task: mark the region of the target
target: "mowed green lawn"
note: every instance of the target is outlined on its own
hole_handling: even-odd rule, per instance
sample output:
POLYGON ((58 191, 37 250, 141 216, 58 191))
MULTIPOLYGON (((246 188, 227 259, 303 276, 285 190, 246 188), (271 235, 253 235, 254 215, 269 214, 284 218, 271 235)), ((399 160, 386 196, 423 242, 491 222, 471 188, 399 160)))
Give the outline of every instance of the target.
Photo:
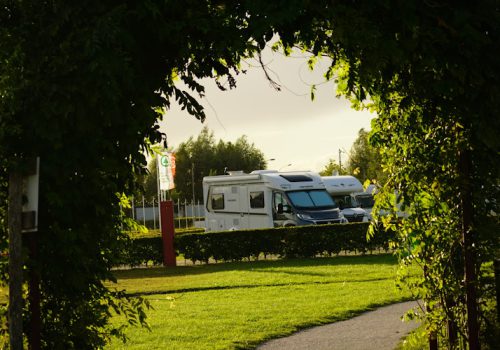
MULTIPOLYGON (((397 289, 394 282, 397 268, 396 259, 388 255, 351 256, 328 258, 248 262, 162 268, 139 269, 126 271, 117 271, 118 289, 125 289, 130 293, 148 293, 146 297, 155 309, 148 312, 151 331, 140 328, 131 328, 126 332, 130 340, 125 344, 115 341, 106 349, 250 349, 266 340, 289 334, 306 327, 345 319, 378 306, 406 300, 411 296, 397 289)), ((115 318, 114 322, 121 322, 121 318, 115 318)))

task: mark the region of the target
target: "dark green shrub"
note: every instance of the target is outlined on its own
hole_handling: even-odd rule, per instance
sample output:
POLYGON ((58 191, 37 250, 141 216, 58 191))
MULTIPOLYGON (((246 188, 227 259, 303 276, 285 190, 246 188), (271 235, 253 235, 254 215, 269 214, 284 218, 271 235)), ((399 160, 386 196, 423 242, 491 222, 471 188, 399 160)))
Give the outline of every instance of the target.
POLYGON ((161 264, 163 261, 161 235, 156 237, 145 237, 131 238, 123 242, 121 251, 117 260, 117 264, 122 265, 136 266, 148 264, 150 261, 154 264, 161 264))
POLYGON ((277 255, 284 258, 305 257, 312 257, 325 254, 329 255, 336 254, 342 251, 357 252, 363 253, 379 249, 387 250, 389 242, 394 235, 380 230, 371 240, 367 242, 368 223, 355 223, 342 225, 325 225, 262 229, 186 234, 175 237, 176 250, 186 258, 195 261, 207 261, 212 258, 218 261, 228 261, 241 260, 245 258, 257 258, 261 255, 277 255))
MULTIPOLYGON (((211 259, 218 261, 236 261, 272 255, 284 258, 312 257, 320 255, 334 255, 342 251, 363 253, 381 249, 388 250, 389 244, 395 233, 378 230, 374 237, 367 241, 368 223, 353 223, 351 224, 340 224, 261 229, 215 232, 202 232, 180 233, 175 235, 175 245, 177 253, 194 262, 207 262, 211 259)), ((158 232, 153 234, 135 236, 124 242, 120 262, 121 264, 134 266, 152 262, 156 264, 162 264, 162 247, 161 236, 158 232)))

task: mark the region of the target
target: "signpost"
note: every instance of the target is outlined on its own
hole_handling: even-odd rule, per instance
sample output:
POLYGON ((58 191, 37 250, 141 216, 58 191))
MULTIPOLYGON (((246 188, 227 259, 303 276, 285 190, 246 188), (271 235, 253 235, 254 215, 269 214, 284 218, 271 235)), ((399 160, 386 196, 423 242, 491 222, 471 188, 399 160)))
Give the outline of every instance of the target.
POLYGON ((168 152, 164 152, 158 156, 158 168, 159 190, 162 191, 169 191, 175 187, 174 181, 176 165, 175 164, 175 154, 168 152))
POLYGON ((174 246, 174 236, 175 232, 173 204, 173 200, 168 200, 160 202, 161 224, 162 240, 163 256, 163 260, 164 266, 168 266, 171 267, 176 266, 176 258, 174 246))
POLYGON ((163 261, 165 266, 176 266, 176 259, 174 245, 174 230, 175 232, 173 202, 170 200, 166 200, 166 195, 167 191, 171 190, 175 187, 174 180, 176 167, 175 162, 175 154, 168 152, 164 152, 158 155, 157 163, 158 165, 158 188, 160 229, 162 233, 163 261))

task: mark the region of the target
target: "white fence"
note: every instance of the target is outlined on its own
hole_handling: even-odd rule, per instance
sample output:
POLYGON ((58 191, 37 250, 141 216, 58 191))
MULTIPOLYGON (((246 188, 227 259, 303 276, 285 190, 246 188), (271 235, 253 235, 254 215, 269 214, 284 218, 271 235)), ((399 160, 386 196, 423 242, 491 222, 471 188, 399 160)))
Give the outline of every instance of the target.
MULTIPOLYGON (((155 198, 151 201, 146 201, 143 196, 140 200, 136 198, 132 200, 132 204, 131 217, 139 223, 154 229, 159 228, 159 205, 157 199, 155 198)), ((200 217, 204 217, 205 213, 203 204, 198 201, 195 203, 189 202, 185 200, 184 202, 179 201, 174 204, 174 217, 179 218, 185 218, 181 222, 183 227, 188 227, 191 221, 187 218, 194 217, 198 218, 200 217)))

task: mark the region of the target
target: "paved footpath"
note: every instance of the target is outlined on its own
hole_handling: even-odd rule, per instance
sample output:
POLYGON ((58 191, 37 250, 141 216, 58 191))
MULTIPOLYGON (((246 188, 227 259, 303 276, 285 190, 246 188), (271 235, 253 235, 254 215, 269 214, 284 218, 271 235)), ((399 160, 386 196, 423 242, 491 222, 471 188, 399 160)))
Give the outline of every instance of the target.
POLYGON ((256 348, 260 350, 374 350, 390 350, 395 348, 401 339, 418 325, 416 322, 402 322, 401 317, 404 313, 412 308, 417 306, 417 302, 411 301, 382 307, 373 311, 367 312, 348 320, 333 323, 304 330, 287 337, 271 340, 256 348))

